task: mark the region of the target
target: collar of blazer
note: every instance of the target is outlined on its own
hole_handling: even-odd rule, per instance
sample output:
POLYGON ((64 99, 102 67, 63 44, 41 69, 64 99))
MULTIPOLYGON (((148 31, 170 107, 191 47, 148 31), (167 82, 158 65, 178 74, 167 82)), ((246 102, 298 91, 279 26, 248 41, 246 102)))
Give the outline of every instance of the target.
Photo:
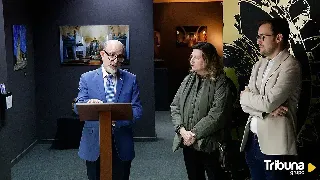
POLYGON ((274 59, 274 63, 271 68, 266 78, 266 81, 262 82, 263 72, 264 74, 265 68, 266 68, 268 64, 268 60, 264 58, 263 57, 263 61, 260 70, 258 74, 258 79, 257 79, 259 83, 258 82, 259 88, 262 83, 262 89, 260 89, 260 92, 263 92, 262 94, 264 94, 263 90, 266 84, 270 78, 280 66, 289 56, 290 54, 287 49, 285 49, 281 52, 280 52, 281 54, 274 59))
MULTIPOLYGON (((123 80, 123 72, 122 71, 124 70, 118 69, 116 73, 117 80, 118 79, 123 80)), ((100 74, 103 79, 102 74, 103 76, 102 68, 103 67, 101 67, 97 69, 97 73, 100 77, 100 74)))
MULTIPOLYGON (((97 87, 101 95, 101 98, 104 99, 105 99, 105 95, 103 77, 102 69, 101 67, 95 72, 97 72, 97 76, 93 79, 93 81, 97 81, 97 87)), ((119 100, 119 94, 120 96, 122 89, 124 76, 123 71, 124 70, 118 69, 116 74, 117 79, 116 92, 115 98, 115 102, 118 102, 119 100)))

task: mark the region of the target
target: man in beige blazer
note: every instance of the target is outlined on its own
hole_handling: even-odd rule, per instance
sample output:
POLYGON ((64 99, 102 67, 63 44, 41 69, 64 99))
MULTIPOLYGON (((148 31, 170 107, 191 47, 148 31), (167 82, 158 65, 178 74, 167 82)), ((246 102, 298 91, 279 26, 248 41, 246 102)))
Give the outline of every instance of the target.
POLYGON ((261 22, 259 25, 257 40, 261 54, 265 57, 259 60, 253 67, 248 86, 241 92, 240 101, 243 111, 249 114, 249 118, 246 126, 241 147, 241 151, 245 151, 246 161, 250 170, 252 180, 266 180, 283 179, 290 173, 286 171, 275 170, 275 165, 272 169, 269 164, 278 160, 283 163, 290 155, 297 155, 296 144, 296 114, 301 88, 301 72, 299 63, 287 50, 290 30, 287 21, 283 19, 273 18, 273 19, 261 22), (265 160, 272 160, 266 163, 265 160))

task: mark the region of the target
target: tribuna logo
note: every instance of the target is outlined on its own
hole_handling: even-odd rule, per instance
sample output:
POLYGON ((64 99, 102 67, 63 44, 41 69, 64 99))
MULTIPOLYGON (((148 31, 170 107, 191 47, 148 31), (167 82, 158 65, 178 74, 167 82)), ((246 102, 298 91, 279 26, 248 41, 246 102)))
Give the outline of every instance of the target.
POLYGON ((304 163, 302 162, 282 162, 278 160, 276 160, 273 162, 270 160, 264 160, 266 166, 266 170, 281 170, 298 171, 303 171, 304 169, 304 163))

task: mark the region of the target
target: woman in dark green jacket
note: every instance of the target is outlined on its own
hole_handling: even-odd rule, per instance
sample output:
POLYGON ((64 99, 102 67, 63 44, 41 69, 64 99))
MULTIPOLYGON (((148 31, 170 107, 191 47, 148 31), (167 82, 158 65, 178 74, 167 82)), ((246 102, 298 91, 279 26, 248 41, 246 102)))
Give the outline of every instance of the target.
POLYGON ((171 104, 171 111, 172 121, 174 125, 176 134, 173 143, 173 152, 183 147, 183 152, 186 169, 188 174, 189 180, 205 180, 205 172, 210 180, 218 180, 223 179, 223 172, 219 160, 219 144, 224 142, 229 132, 226 132, 226 125, 232 113, 233 103, 231 91, 225 74, 224 74, 222 62, 214 46, 209 43, 198 43, 192 47, 193 49, 190 59, 191 70, 189 75, 186 76, 178 90, 171 104))

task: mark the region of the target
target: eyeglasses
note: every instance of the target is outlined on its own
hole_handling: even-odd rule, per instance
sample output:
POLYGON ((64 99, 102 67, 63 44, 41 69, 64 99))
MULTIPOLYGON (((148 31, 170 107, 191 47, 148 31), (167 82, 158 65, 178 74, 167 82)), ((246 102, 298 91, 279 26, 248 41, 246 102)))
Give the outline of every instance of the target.
POLYGON ((272 36, 274 35, 270 35, 260 34, 262 35, 257 35, 256 38, 257 40, 261 40, 264 41, 266 36, 272 36))
POLYGON ((117 61, 122 62, 120 63, 124 62, 125 59, 123 55, 121 54, 117 55, 113 54, 109 54, 106 50, 103 50, 107 55, 110 61, 115 61, 117 58, 117 61))

